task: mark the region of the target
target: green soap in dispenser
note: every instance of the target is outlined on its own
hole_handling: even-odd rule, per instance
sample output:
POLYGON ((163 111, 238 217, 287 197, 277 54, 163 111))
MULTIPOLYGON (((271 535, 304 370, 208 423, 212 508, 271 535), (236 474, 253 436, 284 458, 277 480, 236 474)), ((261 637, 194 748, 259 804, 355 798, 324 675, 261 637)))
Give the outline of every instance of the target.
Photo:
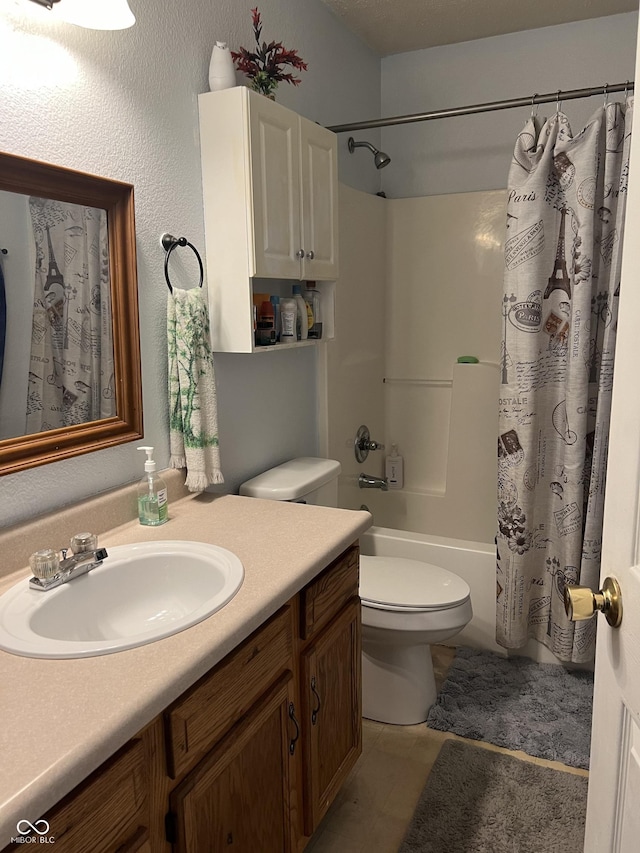
POLYGON ((146 452, 145 473, 138 488, 138 512, 140 524, 147 526, 155 526, 165 523, 168 519, 167 484, 156 472, 156 464, 152 457, 154 448, 150 446, 142 446, 137 449, 146 452))

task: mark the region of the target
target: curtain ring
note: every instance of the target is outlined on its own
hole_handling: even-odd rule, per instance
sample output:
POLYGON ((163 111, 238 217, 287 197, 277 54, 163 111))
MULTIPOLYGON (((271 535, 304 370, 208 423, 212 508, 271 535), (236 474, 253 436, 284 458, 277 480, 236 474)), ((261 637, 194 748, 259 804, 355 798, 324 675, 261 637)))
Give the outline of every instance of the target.
POLYGON ((625 83, 624 96, 625 102, 627 101, 629 92, 629 81, 628 79, 625 83))
POLYGON ((604 96, 603 107, 606 108, 608 104, 608 83, 605 83, 604 88, 603 86, 604 96))
POLYGON ((560 113, 562 106, 562 102, 560 98, 561 90, 559 90, 561 89, 557 90, 556 109, 556 114, 560 113))
POLYGON ((531 119, 537 117, 538 111, 538 104, 535 103, 535 99, 538 95, 537 91, 536 93, 533 94, 531 101, 531 116, 530 114, 531 119))

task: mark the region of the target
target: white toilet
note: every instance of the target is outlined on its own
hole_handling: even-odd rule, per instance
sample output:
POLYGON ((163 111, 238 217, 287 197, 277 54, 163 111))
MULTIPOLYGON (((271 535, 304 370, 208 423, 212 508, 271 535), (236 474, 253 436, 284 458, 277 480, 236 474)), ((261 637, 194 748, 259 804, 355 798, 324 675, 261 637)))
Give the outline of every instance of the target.
MULTIPOLYGON (((404 558, 360 555, 360 595, 362 603, 363 683, 363 713, 365 717, 382 722, 407 725, 423 722, 437 696, 429 645, 451 639, 472 619, 470 590, 466 582, 451 572, 423 562, 404 558)), ((309 457, 287 461, 242 484, 239 491, 241 495, 277 500, 305 502, 326 506, 337 506, 337 480, 341 469, 338 461, 309 457)))
POLYGON ((362 604, 363 682, 363 715, 367 718, 393 724, 408 725, 424 722, 436 697, 436 691, 430 645, 451 639, 473 618, 469 587, 465 581, 450 571, 424 562, 397 557, 372 556, 360 555, 360 595, 362 604))

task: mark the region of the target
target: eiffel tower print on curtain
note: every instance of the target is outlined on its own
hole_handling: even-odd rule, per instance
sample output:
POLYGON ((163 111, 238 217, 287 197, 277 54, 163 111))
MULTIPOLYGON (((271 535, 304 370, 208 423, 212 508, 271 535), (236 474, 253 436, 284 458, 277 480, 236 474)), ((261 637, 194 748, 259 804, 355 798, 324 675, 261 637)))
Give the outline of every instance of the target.
POLYGON ((565 250, 565 220, 567 213, 567 209, 563 206, 560 210, 561 220, 554 268, 548 282, 544 295, 545 300, 556 290, 563 290, 567 295, 568 299, 571 299, 570 281, 567 269, 565 250))

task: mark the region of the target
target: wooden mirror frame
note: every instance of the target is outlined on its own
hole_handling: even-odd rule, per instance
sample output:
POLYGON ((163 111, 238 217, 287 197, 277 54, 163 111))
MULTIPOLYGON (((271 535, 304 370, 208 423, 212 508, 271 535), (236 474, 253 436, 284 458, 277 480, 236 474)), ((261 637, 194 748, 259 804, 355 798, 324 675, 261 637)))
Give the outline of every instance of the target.
POLYGON ((5 153, 0 152, 0 190, 53 199, 106 210, 109 245, 110 280, 112 307, 116 416, 104 419, 0 440, 0 476, 138 439, 143 436, 141 368, 133 185, 5 153))

